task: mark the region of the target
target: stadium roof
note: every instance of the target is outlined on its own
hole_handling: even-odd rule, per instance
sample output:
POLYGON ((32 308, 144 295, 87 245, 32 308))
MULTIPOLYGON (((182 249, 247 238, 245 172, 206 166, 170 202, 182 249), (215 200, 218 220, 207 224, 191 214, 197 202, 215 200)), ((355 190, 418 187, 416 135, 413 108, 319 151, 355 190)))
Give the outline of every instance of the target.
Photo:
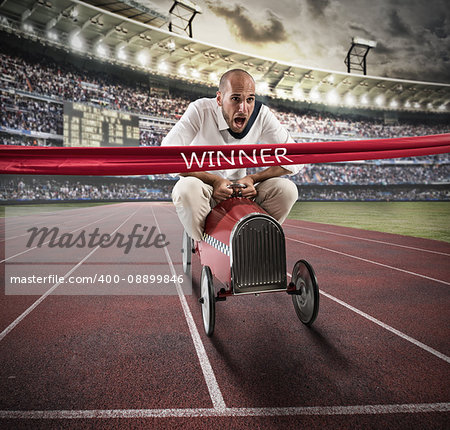
POLYGON ((218 79, 223 72, 231 68, 244 68, 252 74, 257 82, 257 93, 279 98, 340 106, 381 109, 435 112, 450 112, 450 84, 394 79, 365 75, 344 73, 323 69, 313 68, 227 49, 174 33, 162 28, 169 22, 170 18, 133 0, 89 0, 84 2, 79 0, 0 0, 0 29, 61 48, 80 52, 90 57, 165 76, 217 87, 218 79))

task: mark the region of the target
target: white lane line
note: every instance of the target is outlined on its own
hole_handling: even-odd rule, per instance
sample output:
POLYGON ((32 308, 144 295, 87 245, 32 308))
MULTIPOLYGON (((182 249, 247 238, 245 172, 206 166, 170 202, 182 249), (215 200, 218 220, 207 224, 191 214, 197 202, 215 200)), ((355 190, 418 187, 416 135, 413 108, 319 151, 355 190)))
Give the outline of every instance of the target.
MULTIPOLYGON (((321 294, 349 309, 385 329, 391 332, 441 359, 450 364, 450 357, 407 335, 360 310, 341 300, 327 293, 321 289, 319 289, 320 294, 321 294)), ((422 277, 449 285, 449 283, 431 278, 418 274, 382 264, 344 253, 308 243, 300 241, 296 239, 286 238, 291 240, 309 245, 357 259, 378 265, 410 274, 422 277)), ((287 276, 292 276, 289 272, 287 276)))
MULTIPOLYGON (((67 233, 70 234, 74 233, 77 231, 84 228, 97 223, 103 220, 112 216, 116 216, 116 214, 111 214, 96 220, 92 222, 69 232, 67 233)), ((32 247, 2 260, 0 260, 0 263, 2 263, 24 254, 28 252, 37 248, 38 248, 37 244, 36 246, 32 247)), ((44 245, 48 244, 51 240, 48 241, 43 243, 42 245, 44 245)), ((58 237, 62 236, 64 234, 68 234, 66 233, 61 233, 58 237)))
POLYGON ((289 240, 307 245, 348 257, 362 261, 401 272, 411 275, 419 277, 446 285, 450 285, 450 282, 445 281, 430 277, 414 272, 388 265, 371 260, 360 257, 335 250, 317 245, 307 242, 302 241, 288 237, 285 239, 289 240))
POLYGON ((450 364, 450 357, 409 336, 402 332, 388 325, 364 312, 333 296, 329 294, 322 290, 321 289, 319 293, 343 306, 370 321, 389 331, 398 336, 420 348, 432 354, 446 362, 450 364))
MULTIPOLYGON (((25 233, 23 234, 22 234, 5 238, 0 240, 0 243, 5 242, 22 237, 26 236, 29 234, 25 233)), ((33 225, 33 227, 37 227, 41 225, 44 225, 48 224, 48 221, 42 221, 44 222, 37 223, 33 225)), ((100 220, 107 218, 105 217, 101 219, 100 220)), ((113 215, 109 215, 107 217, 111 216, 113 215)), ((65 221, 63 224, 64 224, 67 222, 65 221)), ((90 225, 89 223, 88 225, 90 225)))
MULTIPOLYGON (((0 243, 19 238, 27 235, 26 233, 18 235, 9 237, 5 237, 4 239, 0 239, 0 243)), ((34 222, 33 227, 37 227, 41 225, 45 225, 52 221, 48 219, 35 224, 34 222)), ((61 224, 64 224, 69 223, 68 218, 75 218, 75 216, 78 220, 80 219, 80 215, 78 214, 76 215, 72 215, 69 217, 65 217, 65 221, 61 224)), ((5 235, 6 233, 6 223, 8 223, 5 216, 5 235)), ((19 230, 23 231, 23 225, 21 225, 19 230)), ((26 225, 28 228, 30 225, 28 222, 26 225)), ((89 214, 89 219, 92 215, 93 214, 89 214)), ((105 219, 106 217, 102 218, 100 219, 105 219)), ((9 231, 12 228, 8 228, 9 231)), ((111 216, 113 215, 109 215, 107 217, 111 216)))
MULTIPOLYGON (((7 222, 9 231, 20 229, 22 231, 25 226, 30 226, 30 219, 35 220, 36 216, 45 216, 49 215, 49 217, 39 223, 34 224, 34 226, 38 226, 42 224, 48 223, 52 221, 53 217, 57 217, 58 221, 63 214, 65 220, 72 218, 80 219, 80 216, 85 217, 91 217, 96 214, 90 213, 82 213, 88 209, 93 209, 94 211, 98 208, 97 212, 102 208, 98 206, 92 206, 94 207, 80 208, 74 208, 65 210, 50 212, 40 212, 33 214, 21 216, 15 216, 7 217, 5 214, 5 226, 7 222), (67 214, 68 211, 73 212, 73 210, 83 211, 81 214, 75 213, 67 214), (24 220, 21 218, 27 218, 24 220)), ((6 240, 8 240, 23 236, 24 235, 14 236, 10 237, 0 240, 0 243, 6 240)), ((6 228, 5 233, 6 235, 6 228)))
POLYGON ((299 229, 303 229, 328 234, 360 240, 366 241, 383 244, 391 246, 399 247, 418 251, 423 252, 433 253, 439 255, 450 256, 450 253, 436 251, 420 248, 403 245, 385 241, 377 240, 350 235, 323 230, 299 226, 284 223, 283 226, 286 226, 299 229))
MULTIPOLYGON (((177 291, 193 342, 208 389, 215 411, 226 409, 226 405, 215 375, 208 357, 189 307, 179 282, 177 280, 176 285, 177 291)), ((178 279, 176 271, 169 253, 166 246, 164 249, 171 273, 174 279, 178 279)), ((159 232, 161 235, 161 230, 152 205, 151 209, 159 232)))
MULTIPOLYGON (((59 282, 55 284, 48 290, 37 300, 29 307, 7 327, 0 333, 0 341, 2 341, 7 334, 12 330, 45 299, 49 295, 62 283, 59 282)), ((78 263, 63 276, 64 281, 68 277, 85 261, 98 249, 101 247, 99 245, 95 248, 78 263)), ((135 211, 120 224, 112 233, 113 234, 120 229, 120 227, 126 223, 137 211, 135 211)))
POLYGON ((322 416, 345 415, 372 415, 395 414, 440 413, 450 412, 450 403, 441 403, 390 404, 342 406, 319 406, 297 407, 225 408, 221 409, 213 408, 160 409, 115 409, 93 410, 0 410, 0 419, 112 419, 123 418, 127 419, 144 418, 184 418, 207 417, 263 417, 286 416, 322 416))
MULTIPOLYGON (((422 349, 432 354, 446 362, 450 364, 450 357, 423 343, 415 339, 379 320, 366 313, 343 301, 335 297, 330 294, 319 288, 319 293, 352 311, 366 319, 374 323, 409 342, 422 349)), ((291 273, 288 272, 287 275, 292 277, 291 273)))

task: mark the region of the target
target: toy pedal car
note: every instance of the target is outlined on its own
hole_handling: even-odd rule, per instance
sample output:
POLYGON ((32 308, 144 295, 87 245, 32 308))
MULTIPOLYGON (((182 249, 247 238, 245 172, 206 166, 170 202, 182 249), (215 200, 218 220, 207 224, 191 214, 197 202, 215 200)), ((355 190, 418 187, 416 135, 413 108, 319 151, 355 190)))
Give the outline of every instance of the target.
POLYGON ((217 301, 224 301, 227 297, 248 294, 255 294, 284 291, 292 296, 293 304, 298 318, 309 327, 317 317, 319 305, 319 290, 315 274, 311 265, 305 260, 298 260, 293 267, 291 282, 287 283, 285 239, 281 225, 257 204, 245 197, 231 197, 215 206, 206 218, 203 240, 194 244, 187 233, 183 231, 183 271, 190 276, 192 252, 198 254, 202 266, 199 301, 201 305, 204 328, 207 335, 212 336, 215 324, 215 305, 217 301), (227 286, 215 293, 213 276, 227 286))

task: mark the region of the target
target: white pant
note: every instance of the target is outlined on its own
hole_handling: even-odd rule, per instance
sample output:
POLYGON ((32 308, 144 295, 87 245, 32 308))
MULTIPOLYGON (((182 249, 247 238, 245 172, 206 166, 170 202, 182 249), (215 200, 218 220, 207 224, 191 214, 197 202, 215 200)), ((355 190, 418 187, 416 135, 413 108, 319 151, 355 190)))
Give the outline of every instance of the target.
MULTIPOLYGON (((202 239, 204 228, 205 220, 211 209, 217 203, 212 199, 213 187, 205 183, 196 177, 181 177, 174 187, 172 193, 172 198, 179 218, 184 228, 191 237, 197 241, 202 239)), ((255 185, 257 191, 257 195, 254 200, 259 205, 280 223, 285 220, 298 197, 298 191, 296 186, 293 182, 286 178, 280 178, 276 177, 265 180, 255 185)))

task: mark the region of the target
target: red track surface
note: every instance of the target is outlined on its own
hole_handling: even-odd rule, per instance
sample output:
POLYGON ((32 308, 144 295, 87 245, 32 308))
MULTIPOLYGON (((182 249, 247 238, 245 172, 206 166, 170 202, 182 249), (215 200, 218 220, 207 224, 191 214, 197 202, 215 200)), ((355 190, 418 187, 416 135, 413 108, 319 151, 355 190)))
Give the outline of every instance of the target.
MULTIPOLYGON (((77 291, 73 286, 59 285, 48 295, 1 295, 0 308, 0 428, 281 428, 349 428, 442 429, 450 427, 450 288, 450 247, 448 243, 291 220, 284 223, 289 271, 300 257, 308 260, 315 269, 322 293, 318 319, 310 330, 298 321, 290 297, 282 293, 235 297, 216 305, 216 329, 212 339, 204 335, 198 298, 199 262, 194 256, 193 294, 178 294, 173 283, 160 291, 171 295, 138 295, 140 286, 120 285, 133 290, 133 295, 102 295, 111 290, 100 284, 90 286, 90 295, 66 295, 77 291)), ((27 251, 27 265, 14 265, 21 247, 14 233, 15 224, 35 225, 42 217, 16 218, 4 230, 7 261, 1 264, 2 279, 12 272, 45 274, 45 262, 54 261, 53 270, 63 275, 75 267, 73 274, 111 273, 124 277, 138 273, 171 274, 171 267, 181 275, 181 228, 171 203, 131 203, 64 211, 67 232, 96 222, 105 231, 129 232, 133 224, 157 225, 171 244, 166 248, 135 249, 128 254, 115 247, 93 250, 85 247, 71 250, 69 261, 66 252, 61 261, 51 260, 42 248, 27 251)))

